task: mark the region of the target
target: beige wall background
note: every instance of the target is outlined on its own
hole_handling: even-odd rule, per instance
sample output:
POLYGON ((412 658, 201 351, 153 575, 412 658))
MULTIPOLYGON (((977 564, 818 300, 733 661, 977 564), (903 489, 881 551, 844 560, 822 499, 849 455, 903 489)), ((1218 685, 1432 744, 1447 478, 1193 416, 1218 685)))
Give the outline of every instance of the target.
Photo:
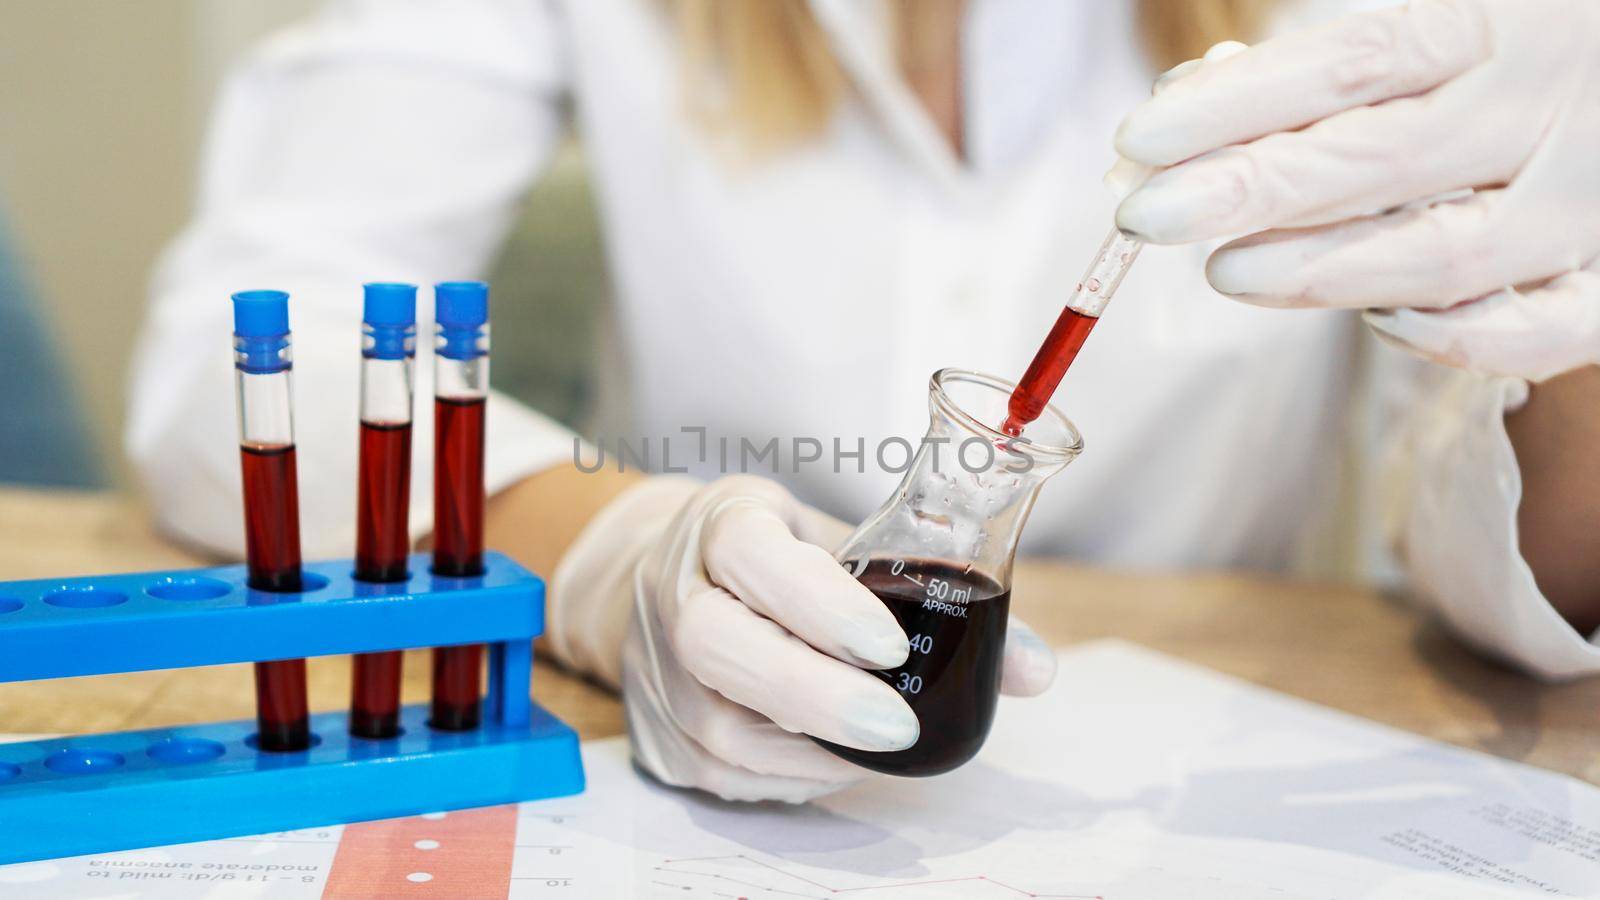
POLYGON ((186 218, 199 139, 210 103, 228 62, 264 33, 307 12, 316 0, 0 0, 0 194, 21 258, 42 301, 113 477, 126 478, 117 451, 129 341, 143 310, 148 273, 158 252, 186 218))
MULTIPOLYGON (((263 35, 312 11, 321 0, 0 0, 0 194, 25 267, 40 294, 110 475, 124 487, 132 482, 120 449, 129 344, 144 310, 149 273, 162 247, 181 228, 189 212, 198 150, 214 95, 232 63, 263 35)), ((581 151, 570 141, 526 200, 523 214, 490 274, 496 298, 494 384, 568 424, 582 425, 595 404, 597 358, 615 356, 603 324, 606 285, 599 224, 581 151)))

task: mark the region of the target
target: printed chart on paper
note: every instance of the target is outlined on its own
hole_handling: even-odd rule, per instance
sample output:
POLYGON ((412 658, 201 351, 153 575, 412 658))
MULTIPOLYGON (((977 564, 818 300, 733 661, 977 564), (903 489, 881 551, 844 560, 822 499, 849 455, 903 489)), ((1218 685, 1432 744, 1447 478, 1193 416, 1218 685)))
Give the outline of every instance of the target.
POLYGON ((582 796, 503 807, 0 867, 0 896, 119 899, 453 897, 791 900, 795 898, 1141 900, 1152 897, 1287 900, 1386 897, 1456 900, 1525 897, 1600 897, 1600 790, 1579 781, 1425 740, 1283 696, 1120 642, 1097 642, 1062 653, 1057 687, 1038 701, 1003 701, 994 734, 974 764, 933 779, 876 779, 806 806, 733 804, 659 785, 635 772, 621 738, 585 745, 590 790, 582 796))

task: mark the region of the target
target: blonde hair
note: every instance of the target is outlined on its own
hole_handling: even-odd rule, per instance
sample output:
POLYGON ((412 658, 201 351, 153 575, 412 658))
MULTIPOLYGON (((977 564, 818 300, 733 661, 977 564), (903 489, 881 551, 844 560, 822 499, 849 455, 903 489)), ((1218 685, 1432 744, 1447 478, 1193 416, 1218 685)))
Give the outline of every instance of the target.
MULTIPOLYGON (((747 147, 758 151, 774 149, 817 134, 824 127, 848 85, 824 32, 804 0, 665 0, 675 19, 685 53, 690 113, 709 126, 734 133, 747 147)), ((1200 55, 1212 44, 1226 39, 1253 40, 1275 0, 1135 0, 1143 45, 1159 70, 1200 55)), ((925 14, 931 0, 890 0, 889 7, 898 58, 903 68, 916 68, 937 51, 938 36, 928 26, 936 19, 925 14)))

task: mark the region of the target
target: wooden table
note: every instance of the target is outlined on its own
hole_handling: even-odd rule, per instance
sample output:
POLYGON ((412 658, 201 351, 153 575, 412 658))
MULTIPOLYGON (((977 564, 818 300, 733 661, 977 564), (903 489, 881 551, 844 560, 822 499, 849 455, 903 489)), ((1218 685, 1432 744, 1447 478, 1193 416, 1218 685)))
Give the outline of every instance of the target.
MULTIPOLYGON (((1437 739, 1570 774, 1600 785, 1600 678, 1561 686, 1546 686, 1476 658, 1430 621, 1369 590, 1222 574, 1142 576, 1034 561, 1018 565, 1013 609, 1060 647, 1105 636, 1122 638, 1276 690, 1437 739)), ((7 685, 0 685, 0 733, 106 731, 253 716, 250 667, 238 665, 7 685)), ((156 537, 132 503, 112 495, 0 491, 0 579, 36 578, 183 566, 197 559, 156 537)), ((603 690, 542 663, 535 670, 535 697, 589 738, 621 734, 624 726, 618 701, 603 690)), ((324 658, 310 664, 310 701, 315 710, 341 709, 348 703, 349 665, 343 658, 324 658)), ((426 657, 408 654, 404 694, 407 703, 426 700, 426 657)))

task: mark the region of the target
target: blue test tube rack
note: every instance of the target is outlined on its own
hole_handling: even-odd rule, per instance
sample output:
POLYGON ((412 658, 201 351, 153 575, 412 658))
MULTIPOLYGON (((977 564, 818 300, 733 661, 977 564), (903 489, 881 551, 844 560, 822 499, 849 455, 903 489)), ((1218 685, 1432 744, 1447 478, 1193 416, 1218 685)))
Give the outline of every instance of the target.
POLYGON ((487 553, 484 575, 465 579, 434 576, 427 555, 411 556, 409 580, 383 584, 356 581, 349 560, 307 564, 302 593, 272 593, 250 589, 245 566, 0 583, 0 682, 7 682, 462 644, 489 644, 489 678, 481 727, 454 733, 429 728, 427 705, 407 706, 401 713, 402 735, 380 741, 349 736, 346 711, 312 715, 313 747, 300 753, 257 750, 251 720, 0 744, 0 863, 13 863, 578 794, 585 785, 576 733, 529 699, 533 639, 543 631, 543 581, 503 555, 487 553))

